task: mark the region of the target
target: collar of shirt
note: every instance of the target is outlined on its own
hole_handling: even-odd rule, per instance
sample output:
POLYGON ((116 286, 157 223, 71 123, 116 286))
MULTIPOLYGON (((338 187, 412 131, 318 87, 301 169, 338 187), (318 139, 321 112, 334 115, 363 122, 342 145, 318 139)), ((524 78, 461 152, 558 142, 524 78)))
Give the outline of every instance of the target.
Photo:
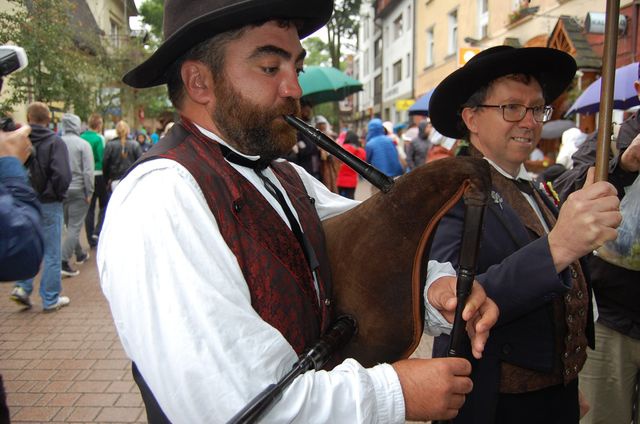
POLYGON ((259 156, 247 155, 240 152, 226 142, 220 137, 214 133, 202 127, 195 123, 194 124, 202 134, 209 138, 214 140, 219 143, 227 147, 234 152, 238 154, 251 160, 257 160, 261 157, 259 156))
POLYGON ((507 178, 512 179, 519 179, 528 181, 532 181, 532 179, 525 167, 524 164, 521 164, 518 173, 515 177, 510 174, 503 169, 493 161, 486 157, 483 158, 494 168, 501 174, 507 178))
MULTIPOLYGON (((528 181, 532 181, 531 177, 526 170, 523 163, 521 165, 518 174, 515 178, 504 170, 494 162, 488 158, 484 157, 485 160, 501 174, 509 179, 520 179, 528 181)), ((548 233, 550 230, 544 218, 539 206, 533 197, 526 193, 521 192, 527 201, 531 206, 536 214, 546 233, 548 233)))

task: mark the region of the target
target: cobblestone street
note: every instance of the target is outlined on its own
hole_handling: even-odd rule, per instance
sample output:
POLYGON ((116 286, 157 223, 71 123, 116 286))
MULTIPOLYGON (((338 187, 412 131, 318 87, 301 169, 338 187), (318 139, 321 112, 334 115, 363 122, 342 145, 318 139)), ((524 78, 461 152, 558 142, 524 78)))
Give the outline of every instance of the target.
POLYGON ((54 313, 43 313, 40 299, 37 293, 39 285, 37 278, 32 296, 33 309, 23 309, 8 299, 13 284, 6 283, 1 286, 0 317, 0 371, 3 376, 13 423, 97 422, 104 423, 146 423, 146 415, 140 395, 131 375, 130 362, 125 356, 115 330, 107 303, 100 290, 95 259, 95 250, 91 250, 91 260, 77 267, 81 272, 78 277, 63 279, 63 294, 70 297, 71 304, 54 313))

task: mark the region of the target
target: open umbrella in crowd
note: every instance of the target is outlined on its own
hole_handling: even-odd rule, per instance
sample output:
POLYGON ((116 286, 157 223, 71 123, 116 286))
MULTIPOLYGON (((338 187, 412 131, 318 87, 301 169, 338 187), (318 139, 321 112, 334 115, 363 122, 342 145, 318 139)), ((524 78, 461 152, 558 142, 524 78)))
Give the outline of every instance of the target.
MULTIPOLYGON (((615 76, 613 99, 613 109, 625 110, 640 104, 637 92, 634 87, 634 82, 639 78, 638 65, 638 61, 616 69, 615 76)), ((576 113, 591 114, 599 112, 600 107, 601 85, 601 77, 595 81, 578 97, 565 116, 568 116, 576 113)))
POLYGON ((314 105, 323 103, 343 100, 346 97, 363 89, 362 83, 341 71, 333 67, 313 66, 309 66, 299 75, 299 82, 303 91, 302 98, 310 102, 314 105))

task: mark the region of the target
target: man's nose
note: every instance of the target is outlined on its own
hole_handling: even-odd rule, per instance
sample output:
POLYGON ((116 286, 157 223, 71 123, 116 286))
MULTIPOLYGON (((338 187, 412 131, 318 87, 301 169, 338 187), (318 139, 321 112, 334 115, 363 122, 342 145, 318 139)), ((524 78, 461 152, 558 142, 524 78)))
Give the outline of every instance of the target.
POLYGON ((298 75, 296 71, 292 72, 288 72, 283 78, 280 85, 280 93, 281 97, 290 97, 295 99, 299 99, 302 95, 302 89, 299 83, 298 79, 298 75))

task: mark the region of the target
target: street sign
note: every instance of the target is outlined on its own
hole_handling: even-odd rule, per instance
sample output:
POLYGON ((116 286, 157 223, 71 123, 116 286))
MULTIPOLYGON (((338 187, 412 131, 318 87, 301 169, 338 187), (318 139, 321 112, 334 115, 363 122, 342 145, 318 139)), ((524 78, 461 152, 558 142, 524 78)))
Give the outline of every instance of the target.
POLYGON ((395 105, 396 110, 399 111, 405 111, 409 109, 415 102, 415 100, 411 99, 398 99, 400 100, 396 100, 395 105))

